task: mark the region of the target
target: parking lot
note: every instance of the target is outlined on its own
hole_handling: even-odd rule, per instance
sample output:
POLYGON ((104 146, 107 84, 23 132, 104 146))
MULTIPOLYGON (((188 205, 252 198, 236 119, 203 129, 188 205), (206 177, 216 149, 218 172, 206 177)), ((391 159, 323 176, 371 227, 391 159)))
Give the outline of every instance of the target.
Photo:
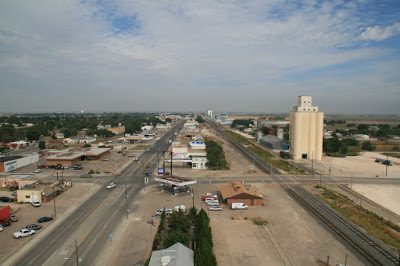
MULTIPOLYGON (((5 227, 3 231, 0 234, 0 262, 5 260, 9 256, 25 245, 29 245, 33 238, 40 236, 53 221, 40 224, 44 227, 35 233, 36 235, 19 239, 13 239, 13 233, 19 230, 29 224, 38 224, 37 219, 43 216, 54 216, 54 202, 52 201, 46 203, 42 203, 40 207, 35 208, 29 203, 24 204, 12 203, 0 203, 1 206, 5 206, 9 205, 12 209, 12 213, 16 214, 18 221, 11 224, 11 226, 5 227)), ((78 206, 92 194, 99 186, 98 184, 79 183, 75 183, 73 187, 70 188, 56 198, 56 220, 63 219, 72 208, 76 208, 78 206)), ((1 190, 0 195, 7 195, 9 192, 1 190)))

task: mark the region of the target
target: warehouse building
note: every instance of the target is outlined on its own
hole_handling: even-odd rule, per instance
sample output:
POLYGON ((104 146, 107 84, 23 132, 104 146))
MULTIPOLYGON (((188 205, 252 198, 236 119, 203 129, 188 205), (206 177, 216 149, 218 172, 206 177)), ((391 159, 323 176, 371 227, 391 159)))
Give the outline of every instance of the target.
POLYGON ((73 152, 69 151, 53 155, 46 158, 47 162, 47 166, 71 166, 77 163, 82 160, 99 160, 109 155, 110 153, 111 148, 91 148, 86 151, 80 152, 73 152))
POLYGON ((285 142, 281 139, 275 136, 271 135, 266 135, 260 139, 260 143, 267 147, 271 149, 277 150, 281 150, 284 143, 285 142))
POLYGON ((22 167, 35 163, 39 163, 39 154, 35 153, 34 153, 30 155, 20 156, 8 156, 0 157, 0 172, 11 172, 22 167))
POLYGON ((233 203, 243 203, 249 206, 264 206, 264 199, 262 195, 253 187, 249 185, 244 184, 239 181, 234 181, 230 183, 220 186, 220 192, 223 199, 229 206, 233 203))

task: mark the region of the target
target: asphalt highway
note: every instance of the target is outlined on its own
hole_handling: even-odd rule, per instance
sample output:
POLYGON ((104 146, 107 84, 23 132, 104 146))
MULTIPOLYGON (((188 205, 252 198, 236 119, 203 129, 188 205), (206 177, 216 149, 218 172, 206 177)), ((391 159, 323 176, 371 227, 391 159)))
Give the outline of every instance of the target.
MULTIPOLYGON (((119 193, 117 197, 111 205, 101 203, 113 192, 106 189, 101 189, 93 195, 62 222, 45 238, 41 239, 37 244, 33 246, 25 253, 23 257, 16 261, 13 265, 42 265, 63 246, 67 239, 76 232, 81 224, 92 215, 95 210, 101 209, 100 216, 95 219, 96 220, 87 236, 78 244, 78 253, 80 260, 79 265, 91 265, 102 248, 113 229, 120 219, 122 219, 133 209, 135 197, 144 185, 144 177, 146 172, 154 169, 156 165, 154 162, 161 153, 166 150, 175 137, 175 133, 179 132, 183 125, 183 121, 179 121, 175 126, 139 157, 140 162, 136 162, 131 165, 119 176, 105 181, 108 182, 112 179, 125 188, 124 193, 119 193)), ((67 266, 76 264, 76 260, 70 259, 66 261, 67 266)))

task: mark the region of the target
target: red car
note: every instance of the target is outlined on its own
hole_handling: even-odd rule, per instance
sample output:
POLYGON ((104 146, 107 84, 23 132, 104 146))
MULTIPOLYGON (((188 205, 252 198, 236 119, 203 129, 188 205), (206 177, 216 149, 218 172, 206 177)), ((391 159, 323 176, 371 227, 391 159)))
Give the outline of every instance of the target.
POLYGON ((205 201, 206 198, 217 199, 218 199, 218 195, 211 193, 205 193, 207 194, 203 194, 201 197, 201 200, 204 201, 205 201))

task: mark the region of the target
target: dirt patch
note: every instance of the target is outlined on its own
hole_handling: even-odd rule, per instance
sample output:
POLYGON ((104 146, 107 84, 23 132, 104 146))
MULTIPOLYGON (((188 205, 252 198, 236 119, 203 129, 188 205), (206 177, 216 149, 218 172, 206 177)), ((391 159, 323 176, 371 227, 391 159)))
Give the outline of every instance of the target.
MULTIPOLYGON (((324 175, 341 176, 346 176, 348 177, 352 175, 356 176, 365 177, 386 177, 386 166, 380 163, 373 162, 377 158, 386 159, 386 157, 376 152, 363 152, 358 156, 348 156, 344 158, 340 158, 324 156, 321 161, 314 161, 313 165, 315 172, 320 173, 324 175)), ((400 159, 392 157, 389 158, 393 161, 393 166, 387 166, 387 177, 398 177, 398 173, 400 172, 400 159)), ((308 160, 301 160, 297 162, 311 170, 312 162, 308 160)))

